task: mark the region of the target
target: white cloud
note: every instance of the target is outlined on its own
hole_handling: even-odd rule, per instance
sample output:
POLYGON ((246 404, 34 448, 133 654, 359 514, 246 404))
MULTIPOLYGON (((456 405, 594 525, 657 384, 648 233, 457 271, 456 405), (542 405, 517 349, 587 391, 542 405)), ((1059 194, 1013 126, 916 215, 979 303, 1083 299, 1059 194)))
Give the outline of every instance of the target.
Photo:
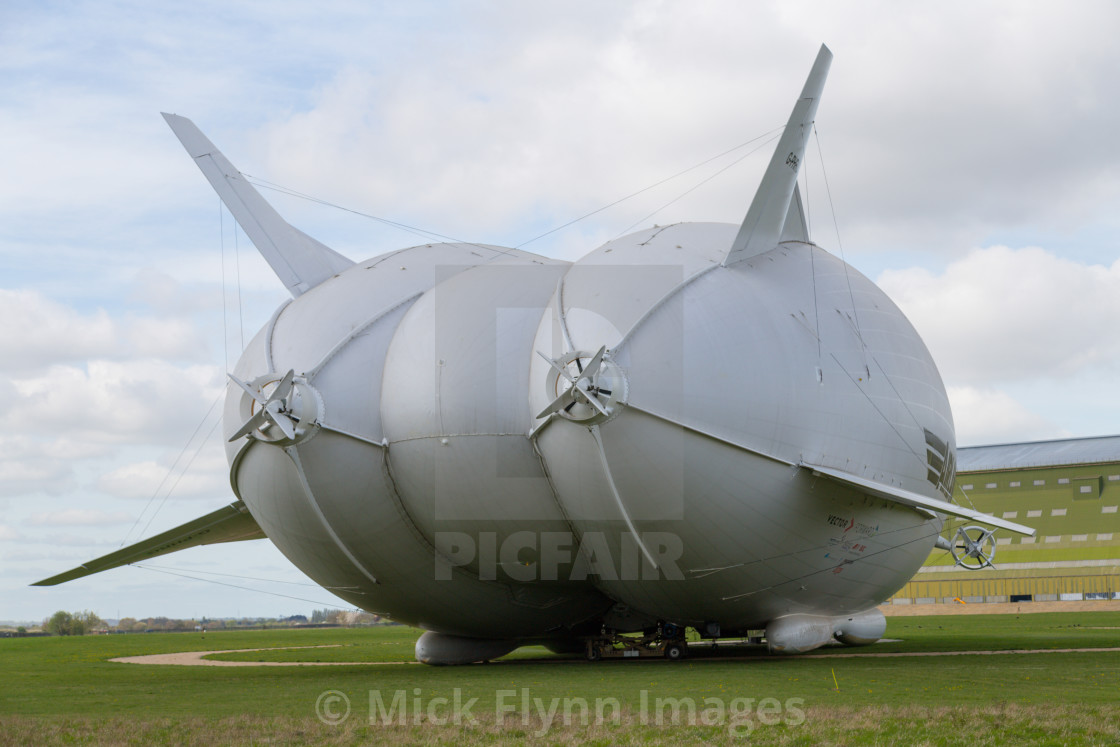
POLYGON ((137 318, 130 320, 128 332, 129 345, 137 357, 150 357, 176 359, 199 359, 199 351, 205 351, 207 347, 195 325, 189 319, 149 319, 137 318))
POLYGON ((128 499, 147 499, 169 493, 176 499, 198 498, 219 499, 226 496, 232 497, 228 476, 229 469, 221 449, 210 449, 211 453, 193 460, 189 457, 172 471, 168 466, 151 461, 127 464, 104 475, 97 482, 99 491, 116 497, 128 499))
POLYGON ((974 251, 952 263, 940 274, 921 268, 883 272, 877 282, 901 308, 922 335, 947 381, 972 386, 989 386, 998 381, 1044 379, 1059 382, 1090 368, 1120 369, 1120 336, 1115 332, 1120 315, 1120 260, 1108 267, 1066 260, 1040 248, 1015 249, 995 247, 974 251))
POLYGON ((0 524, 0 541, 14 541, 22 539, 22 535, 21 535, 13 529, 5 524, 0 524))
POLYGON ((32 526, 98 526, 122 524, 133 521, 133 517, 122 511, 108 512, 97 509, 84 509, 73 508, 58 511, 46 512, 39 512, 32 515, 28 522, 32 526))
POLYGON ((954 416, 958 440, 961 445, 976 445, 1030 441, 1067 437, 1071 435, 1043 416, 1033 412, 1007 393, 992 388, 976 388, 964 386, 951 386, 947 389, 954 416))
POLYGON ((29 494, 57 494, 73 488, 74 482, 74 459, 92 456, 103 456, 105 452, 69 448, 70 442, 63 439, 53 441, 35 438, 21 434, 2 434, 0 438, 0 493, 7 497, 22 496, 29 494))
MULTIPOLYGON (((53 301, 34 291, 0 289, 0 317, 6 321, 0 328, 0 370, 17 373, 43 368, 52 364, 84 361, 93 358, 118 359, 140 357, 157 357, 184 360, 198 360, 204 357, 208 347, 191 319, 183 317, 113 316, 103 308, 84 314, 69 306, 53 301)), ((165 285, 164 292, 172 293, 165 285)))
POLYGON ((141 359, 125 362, 93 360, 83 369, 71 366, 53 365, 42 375, 19 379, 11 382, 19 398, 9 405, 6 416, 12 427, 26 433, 55 434, 64 433, 72 437, 96 442, 181 443, 184 436, 192 431, 224 388, 223 373, 214 366, 178 366, 164 361, 141 359))
MULTIPOLYGON (((1052 10, 998 2, 982 13, 967 3, 940 4, 936 13, 872 2, 855 9, 815 3, 751 4, 710 2, 654 5, 579 6, 562 19, 540 8, 503 7, 479 52, 476 28, 444 41, 439 55, 428 46, 404 54, 391 75, 379 68, 344 64, 316 91, 312 106, 276 117, 260 132, 266 168, 276 180, 357 208, 416 222, 422 214, 431 229, 478 240, 532 217, 554 224, 593 209, 782 122, 818 43, 825 40, 837 54, 819 122, 846 237, 862 250, 959 250, 953 244, 980 239, 993 228, 1028 222, 1067 226, 1098 212, 1120 193, 1117 146, 1106 138, 1088 148, 1070 130, 1106 131, 1120 120, 1120 107, 1108 95, 1112 67, 1111 30, 1120 20, 1120 9, 1099 2, 1052 10), (1001 29, 998 53, 991 44, 992 27, 1001 29)), ((685 218, 740 221, 757 180, 752 171, 738 169, 657 216, 658 223, 685 218)), ((617 230, 695 183, 691 177, 595 219, 617 230)))
POLYGON ((919 267, 883 272, 877 282, 900 307, 922 335, 947 383, 960 443, 1013 442, 1116 432, 1116 424, 1109 420, 1115 377, 1120 371, 1120 336, 1115 332, 1120 315, 1120 260, 1107 267, 1070 260, 1039 248, 1014 249, 998 246, 971 251, 938 272, 919 267), (1070 431, 1071 423, 1080 423, 1081 433, 1070 431))
POLYGON ((121 351, 118 330, 106 311, 98 310, 85 316, 72 309, 52 301, 33 291, 0 289, 0 317, 5 321, 0 327, 0 368, 10 371, 41 367, 56 362, 82 360, 91 356, 115 355, 121 351))

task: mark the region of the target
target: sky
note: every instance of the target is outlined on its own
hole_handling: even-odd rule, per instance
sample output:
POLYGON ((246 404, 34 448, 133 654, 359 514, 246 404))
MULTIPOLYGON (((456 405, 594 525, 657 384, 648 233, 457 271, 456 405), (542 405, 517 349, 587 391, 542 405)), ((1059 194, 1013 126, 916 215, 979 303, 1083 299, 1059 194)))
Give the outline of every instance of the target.
POLYGON ((198 548, 51 588, 28 584, 221 507, 233 500, 214 407, 243 345, 287 296, 158 115, 166 111, 190 117, 245 174, 283 188, 261 190, 294 225, 355 260, 443 237, 512 246, 571 261, 629 230, 685 220, 740 223, 770 153, 766 138, 784 123, 821 42, 835 54, 803 173, 813 240, 877 282, 911 319, 934 355, 949 392, 961 446, 1120 433, 1120 210, 1120 104, 1114 96, 1120 5, 1110 2, 827 2, 710 0, 529 3, 516 1, 371 3, 355 0, 161 3, 8 1, 0 4, 0 601, 0 620, 41 620, 60 608, 112 617, 284 616, 344 604, 300 574, 267 541, 198 548), (402 231, 369 215, 430 232, 402 231))

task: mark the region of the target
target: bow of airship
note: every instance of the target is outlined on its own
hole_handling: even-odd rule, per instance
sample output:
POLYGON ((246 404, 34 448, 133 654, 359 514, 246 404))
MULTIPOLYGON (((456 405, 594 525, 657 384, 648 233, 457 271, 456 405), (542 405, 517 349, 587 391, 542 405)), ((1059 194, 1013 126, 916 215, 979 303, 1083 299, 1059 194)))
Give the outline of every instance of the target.
POLYGON ((822 47, 741 225, 686 223, 656 227, 613 240, 573 264, 496 246, 462 243, 424 244, 353 263, 286 223, 188 119, 164 115, 189 153, 292 295, 247 347, 230 378, 223 420, 236 504, 42 583, 55 583, 196 544, 267 536, 303 572, 354 606, 426 629, 416 648, 421 662, 452 664, 491 659, 529 641, 599 655, 625 645, 616 634, 643 630, 645 645, 679 656, 686 626, 714 638, 764 630, 772 650, 798 653, 830 642, 869 643, 881 637, 885 621, 876 607, 907 582, 938 541, 947 514, 1027 533, 1030 529, 952 504, 956 437, 945 389, 929 352, 902 313, 870 280, 810 240, 796 182, 832 55, 822 47))

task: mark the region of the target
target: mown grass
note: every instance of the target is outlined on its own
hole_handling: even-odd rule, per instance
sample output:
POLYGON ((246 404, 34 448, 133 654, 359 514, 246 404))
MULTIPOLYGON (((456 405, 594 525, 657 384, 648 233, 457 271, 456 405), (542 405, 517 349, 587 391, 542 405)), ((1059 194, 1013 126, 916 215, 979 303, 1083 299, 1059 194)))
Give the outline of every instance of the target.
POLYGON ((1004 743, 1099 744, 1120 742, 1120 652, 894 658, 829 658, 828 654, 1120 647, 1120 612, 891 618, 887 637, 903 639, 861 649, 826 649, 818 655, 777 659, 722 648, 715 656, 675 662, 660 660, 584 662, 532 648, 488 665, 446 668, 374 663, 410 660, 417 631, 400 627, 349 630, 269 631, 0 640, 0 744, 178 744, 225 743, 290 744, 426 743, 499 744, 524 742, 613 744, 732 743, 747 735, 753 743, 802 744, 1000 744, 1004 743), (175 667, 109 663, 113 657, 156 653, 334 644, 338 647, 221 655, 217 658, 368 662, 354 667, 175 667), (332 690, 350 706, 342 723, 323 723, 315 709, 332 690), (478 698, 462 724, 440 724, 457 696, 463 702, 478 698), (381 717, 397 693, 404 693, 391 724, 381 717), (582 720, 581 702, 590 708, 586 725, 582 720), (683 708, 674 720, 671 697, 683 708), (658 711, 658 699, 671 704, 658 711))
POLYGON ((157 744, 190 745, 237 744, 269 745, 292 744, 339 745, 389 744, 398 745, 508 745, 529 743, 545 745, 691 745, 710 744, 930 746, 957 745, 964 747, 1015 744, 1048 745, 1090 745, 1115 744, 1120 735, 1117 725, 1120 707, 1055 705, 1027 708, 1008 702, 983 707, 947 706, 932 708, 920 706, 850 708, 814 707, 807 709, 801 725, 642 725, 634 714, 628 712, 620 723, 558 724, 546 728, 538 718, 525 722, 517 715, 499 719, 483 713, 474 725, 381 725, 353 718, 335 727, 310 718, 245 715, 215 719, 202 716, 125 719, 109 717, 62 717, 48 720, 16 716, 0 716, 0 744, 111 744, 143 746, 157 744))

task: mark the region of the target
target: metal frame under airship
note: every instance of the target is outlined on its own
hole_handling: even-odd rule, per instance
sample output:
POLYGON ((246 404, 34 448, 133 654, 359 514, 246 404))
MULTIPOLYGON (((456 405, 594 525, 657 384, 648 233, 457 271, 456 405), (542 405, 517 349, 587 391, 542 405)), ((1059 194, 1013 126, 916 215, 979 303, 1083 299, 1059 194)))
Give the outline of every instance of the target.
POLYGON ((796 181, 832 55, 822 46, 742 224, 687 223, 650 228, 610 242, 572 263, 501 247, 462 243, 418 245, 356 264, 287 224, 189 120, 164 114, 175 134, 292 295, 248 345, 230 378, 223 419, 236 504, 40 583, 51 584, 190 546, 266 536, 304 573, 351 604, 427 630, 417 643, 417 659, 438 665, 488 660, 531 641, 596 656, 616 633, 640 630, 674 656, 686 626, 714 638, 764 629, 771 650, 800 653, 835 639, 852 644, 875 642, 886 626, 878 605, 909 580, 936 544, 947 514, 1030 534, 1034 530, 951 503, 955 455, 954 425, 946 392, 930 353, 903 314, 874 283, 809 240, 796 181))

